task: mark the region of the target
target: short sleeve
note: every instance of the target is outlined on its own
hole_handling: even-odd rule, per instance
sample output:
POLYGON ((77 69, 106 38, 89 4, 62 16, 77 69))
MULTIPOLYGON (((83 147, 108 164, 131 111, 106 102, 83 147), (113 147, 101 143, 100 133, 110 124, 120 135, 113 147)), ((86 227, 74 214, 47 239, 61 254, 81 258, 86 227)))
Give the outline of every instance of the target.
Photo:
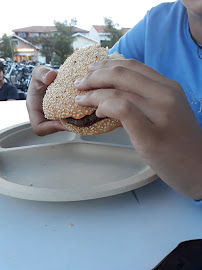
POLYGON ((110 49, 109 54, 111 54, 116 51, 121 54, 127 59, 135 59, 141 62, 144 62, 145 39, 146 30, 148 18, 148 13, 147 13, 144 18, 143 20, 142 20, 125 34, 114 46, 110 49))

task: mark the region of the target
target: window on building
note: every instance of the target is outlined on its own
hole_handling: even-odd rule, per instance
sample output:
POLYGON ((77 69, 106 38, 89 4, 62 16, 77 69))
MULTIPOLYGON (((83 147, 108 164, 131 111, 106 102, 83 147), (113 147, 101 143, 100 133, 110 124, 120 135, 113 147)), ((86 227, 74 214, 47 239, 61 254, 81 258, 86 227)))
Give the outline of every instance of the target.
POLYGON ((18 44, 18 40, 13 40, 13 41, 17 46, 18 44))
POLYGON ((30 37, 38 37, 39 35, 39 33, 30 33, 30 37))
POLYGON ((25 32, 21 32, 17 34, 19 35, 18 36, 22 38, 26 38, 26 33, 25 32))

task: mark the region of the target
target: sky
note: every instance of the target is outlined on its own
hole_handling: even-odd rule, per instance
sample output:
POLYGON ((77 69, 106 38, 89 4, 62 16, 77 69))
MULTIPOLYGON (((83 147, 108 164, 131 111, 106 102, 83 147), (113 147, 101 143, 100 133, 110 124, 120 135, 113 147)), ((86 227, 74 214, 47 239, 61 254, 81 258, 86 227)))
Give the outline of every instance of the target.
MULTIPOLYGON (((56 0, 58 1, 46 0, 5 0, 1 3, 0 26, 0 37, 5 33, 8 35, 13 34, 12 30, 32 26, 49 26, 54 25, 54 21, 64 22, 66 19, 69 24, 73 18, 77 18, 77 27, 84 29, 89 31, 92 25, 104 25, 104 17, 111 18, 113 22, 119 24, 120 27, 132 27, 143 18, 147 11, 154 6, 164 1, 161 0, 123 0, 117 1, 111 0, 56 0), (123 4, 116 4, 120 2, 123 4)), ((168 0, 167 2, 172 2, 168 0)))

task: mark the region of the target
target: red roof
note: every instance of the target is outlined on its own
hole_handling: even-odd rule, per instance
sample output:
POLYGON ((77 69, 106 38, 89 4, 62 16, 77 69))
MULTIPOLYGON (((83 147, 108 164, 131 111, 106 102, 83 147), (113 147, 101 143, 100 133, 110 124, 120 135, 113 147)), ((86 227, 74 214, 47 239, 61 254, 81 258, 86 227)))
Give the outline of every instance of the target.
MULTIPOLYGON (((106 33, 104 29, 105 29, 106 25, 92 25, 98 33, 106 33)), ((129 28, 121 28, 123 35, 129 30, 131 29, 129 28)))
MULTIPOLYGON (((50 32, 54 32, 56 31, 56 27, 54 26, 29 26, 31 27, 27 27, 18 29, 11 30, 16 33, 22 32, 27 33, 39 33, 50 32)), ((73 33, 88 33, 88 31, 83 29, 81 29, 77 27, 73 27, 73 33)))
POLYGON ((106 26, 104 25, 92 25, 98 33, 105 33, 104 29, 105 29, 106 26))
POLYGON ((127 33, 125 32, 127 32, 132 28, 121 28, 123 35, 127 33))
POLYGON ((37 33, 51 32, 56 31, 56 27, 54 26, 32 26, 28 27, 22 28, 11 30, 16 33, 22 32, 37 33))

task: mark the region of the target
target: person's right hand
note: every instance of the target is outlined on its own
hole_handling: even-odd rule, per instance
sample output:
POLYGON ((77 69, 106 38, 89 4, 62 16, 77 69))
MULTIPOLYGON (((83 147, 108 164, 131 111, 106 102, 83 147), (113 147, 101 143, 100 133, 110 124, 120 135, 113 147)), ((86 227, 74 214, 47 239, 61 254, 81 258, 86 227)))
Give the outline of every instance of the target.
POLYGON ((145 161, 156 173, 160 178, 177 191, 188 197, 198 200, 202 200, 202 131, 182 88, 179 83, 164 76, 150 67, 143 64, 135 60, 127 59, 129 60, 110 60, 99 63, 95 63, 89 67, 91 72, 86 77, 78 79, 75 83, 78 90, 83 91, 87 93, 76 97, 76 104, 80 106, 88 106, 97 107, 96 114, 99 118, 107 117, 119 120, 129 136, 136 150, 145 161))
POLYGON ((53 82, 57 75, 57 72, 56 72, 49 68, 41 65, 42 66, 37 66, 33 71, 32 76, 32 80, 29 86, 27 94, 27 98, 26 103, 29 116, 31 125, 33 129, 33 130, 37 135, 42 136, 50 134, 58 131, 62 131, 65 130, 61 123, 57 120, 53 120, 51 121, 46 119, 44 116, 42 105, 43 98, 45 94, 48 85, 49 85, 53 82))

